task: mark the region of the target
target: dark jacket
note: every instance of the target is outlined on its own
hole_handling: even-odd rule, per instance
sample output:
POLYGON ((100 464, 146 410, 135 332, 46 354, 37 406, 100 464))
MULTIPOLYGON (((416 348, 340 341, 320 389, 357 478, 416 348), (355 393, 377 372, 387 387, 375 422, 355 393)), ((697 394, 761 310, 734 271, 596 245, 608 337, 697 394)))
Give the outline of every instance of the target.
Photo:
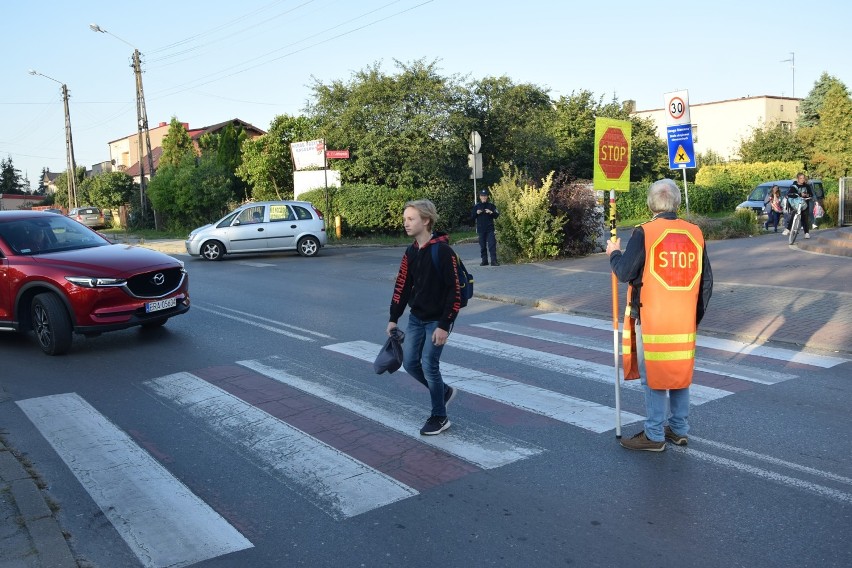
POLYGON ((499 212, 495 204, 491 203, 490 201, 486 201, 485 203, 479 202, 472 207, 470 219, 476 221, 476 229, 478 234, 482 234, 494 231, 494 220, 499 216, 499 212), (480 210, 484 211, 481 214, 476 212, 480 210), (486 213, 485 211, 491 211, 491 214, 486 213))
POLYGON ((436 232, 425 246, 420 248, 416 241, 407 248, 401 262, 390 306, 390 322, 396 323, 403 314, 406 306, 410 307, 412 314, 424 321, 439 321, 438 326, 445 331, 449 331, 459 312, 461 300, 457 274, 456 257, 448 243, 448 235, 436 232), (438 268, 434 266, 431 249, 438 246, 438 268))
MULTIPOLYGON (((641 321, 640 312, 642 279, 645 261, 645 235, 643 227, 639 225, 635 229, 623 253, 615 250, 609 257, 612 271, 620 282, 629 282, 633 287, 633 296, 630 300, 632 317, 641 321)), ((700 323, 710 299, 712 293, 713 279, 707 248, 705 243, 702 258, 701 286, 697 302, 696 323, 700 323)), ((676 213, 661 213, 655 217, 672 220, 677 219, 676 213)))

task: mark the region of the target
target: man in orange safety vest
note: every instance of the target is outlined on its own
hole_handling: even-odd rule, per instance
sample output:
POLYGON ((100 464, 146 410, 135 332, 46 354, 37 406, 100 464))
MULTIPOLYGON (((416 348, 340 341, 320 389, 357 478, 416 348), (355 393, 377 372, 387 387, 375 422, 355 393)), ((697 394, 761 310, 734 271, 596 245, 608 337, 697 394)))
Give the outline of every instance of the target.
POLYGON ((648 188, 647 204, 654 216, 651 220, 636 227, 623 254, 620 249, 620 240, 608 241, 606 249, 612 271, 620 281, 629 283, 622 341, 625 380, 640 378, 645 390, 646 419, 643 431, 628 439, 621 439, 621 445, 628 449, 659 452, 665 450, 667 440, 677 445, 686 445, 688 441, 689 388, 694 370, 696 331, 707 307, 712 291, 713 279, 702 233, 696 225, 677 218, 677 211, 681 203, 680 190, 673 180, 661 179, 648 188))

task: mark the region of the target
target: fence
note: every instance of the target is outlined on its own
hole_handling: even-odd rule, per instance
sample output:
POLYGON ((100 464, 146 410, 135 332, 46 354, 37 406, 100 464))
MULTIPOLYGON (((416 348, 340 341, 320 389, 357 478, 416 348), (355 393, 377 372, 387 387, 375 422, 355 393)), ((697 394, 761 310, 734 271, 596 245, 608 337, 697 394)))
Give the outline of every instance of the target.
POLYGON ((852 177, 842 177, 839 181, 839 211, 838 226, 844 226, 848 224, 852 224, 852 177))

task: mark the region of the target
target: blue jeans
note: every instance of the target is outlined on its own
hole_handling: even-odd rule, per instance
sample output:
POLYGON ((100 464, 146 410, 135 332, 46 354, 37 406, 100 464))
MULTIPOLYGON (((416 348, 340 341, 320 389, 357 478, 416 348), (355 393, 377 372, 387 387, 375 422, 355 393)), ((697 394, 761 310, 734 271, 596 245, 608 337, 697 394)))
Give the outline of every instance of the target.
POLYGON ((646 436, 649 440, 660 442, 664 440, 664 426, 668 416, 668 425, 676 434, 686 436, 689 430, 688 418, 689 410, 689 388, 677 389, 652 389, 647 384, 643 345, 641 335, 641 326, 637 324, 635 333, 637 346, 637 356, 642 383, 644 387, 645 403, 647 416, 644 429, 646 436))
POLYGON ((447 387, 443 381, 439 367, 439 360, 444 346, 436 346, 432 341, 432 334, 438 325, 438 321, 423 321, 409 313, 408 327, 403 345, 403 368, 414 378, 429 389, 432 407, 431 415, 443 417, 447 415, 444 399, 447 387))

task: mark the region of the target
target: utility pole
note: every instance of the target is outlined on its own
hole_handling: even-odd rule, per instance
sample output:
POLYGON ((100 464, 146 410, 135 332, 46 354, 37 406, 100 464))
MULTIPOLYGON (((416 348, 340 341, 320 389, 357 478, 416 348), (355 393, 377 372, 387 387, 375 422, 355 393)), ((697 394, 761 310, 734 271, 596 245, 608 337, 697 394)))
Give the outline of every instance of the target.
POLYGON ((29 70, 29 74, 42 76, 61 85, 61 92, 64 106, 66 145, 66 170, 68 197, 68 206, 69 210, 78 206, 76 188, 76 164, 74 154, 69 104, 68 100, 69 96, 67 85, 53 78, 33 70, 29 70))
POLYGON ((791 58, 780 61, 783 62, 791 62, 792 82, 792 91, 791 98, 795 98, 795 53, 790 51, 791 58))
MULTIPOLYGON (((147 183, 145 177, 145 169, 143 159, 147 152, 148 170, 151 178, 155 174, 148 123, 142 79, 141 54, 137 48, 125 40, 93 23, 88 26, 92 31, 111 35, 134 49, 131 66, 134 71, 137 109, 138 155, 140 178, 140 204, 143 221, 146 217, 147 205, 147 183)), ((154 210, 154 225, 157 230, 157 216, 154 210)))

